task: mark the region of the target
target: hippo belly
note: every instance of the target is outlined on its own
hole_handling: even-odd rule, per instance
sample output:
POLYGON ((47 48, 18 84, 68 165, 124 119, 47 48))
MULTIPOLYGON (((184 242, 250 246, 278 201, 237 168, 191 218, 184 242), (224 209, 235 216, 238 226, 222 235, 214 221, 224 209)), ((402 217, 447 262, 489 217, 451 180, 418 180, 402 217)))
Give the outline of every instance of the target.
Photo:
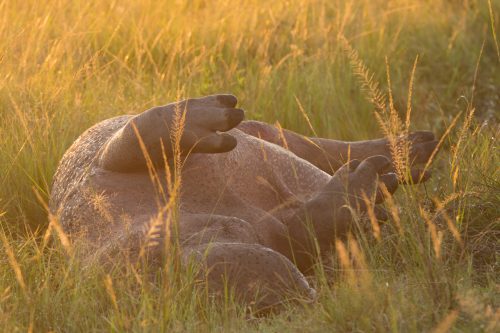
POLYGON ((193 154, 187 159, 182 172, 182 209, 193 212, 202 213, 210 213, 249 219, 260 212, 272 212, 287 202, 294 201, 302 202, 308 199, 311 195, 328 182, 330 176, 310 163, 298 157, 284 148, 252 136, 248 135, 237 129, 227 132, 238 140, 237 147, 228 153, 216 154, 193 154))

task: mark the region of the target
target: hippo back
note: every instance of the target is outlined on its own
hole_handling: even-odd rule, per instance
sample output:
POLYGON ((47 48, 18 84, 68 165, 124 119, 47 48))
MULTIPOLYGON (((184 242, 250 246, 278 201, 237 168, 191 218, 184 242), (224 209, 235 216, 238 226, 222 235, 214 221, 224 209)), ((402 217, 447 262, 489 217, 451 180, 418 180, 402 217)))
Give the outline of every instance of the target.
POLYGON ((50 211, 52 215, 57 216, 66 231, 72 231, 74 222, 82 212, 79 208, 86 205, 85 201, 80 192, 81 185, 89 174, 94 170, 100 150, 103 146, 115 132, 125 125, 132 116, 126 115, 105 120, 91 127, 80 136, 65 153, 60 162, 53 179, 50 201, 50 211))

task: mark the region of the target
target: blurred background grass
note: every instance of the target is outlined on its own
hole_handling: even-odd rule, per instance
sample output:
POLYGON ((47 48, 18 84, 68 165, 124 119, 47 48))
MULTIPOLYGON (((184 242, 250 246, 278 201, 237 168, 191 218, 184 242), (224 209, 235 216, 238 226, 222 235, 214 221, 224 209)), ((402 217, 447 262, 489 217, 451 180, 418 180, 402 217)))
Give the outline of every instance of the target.
MULTIPOLYGON (((125 1, 69 0, 23 1, 4 0, 0 2, 0 223, 26 282, 23 290, 8 260, 0 259, 0 326, 10 331, 32 328, 39 331, 138 330, 176 329, 281 331, 285 326, 292 331, 350 330, 417 331, 456 325, 456 330, 487 330, 498 317, 499 152, 500 55, 498 49, 500 0, 384 1, 380 0, 210 1, 125 1), (265 120, 308 135, 312 134, 299 109, 303 107, 318 135, 352 141, 382 136, 368 100, 337 37, 343 34, 386 92, 386 61, 387 57, 396 109, 405 112, 411 71, 415 57, 419 56, 413 92, 412 129, 431 129, 441 136, 457 114, 462 113, 447 139, 434 167, 436 175, 428 185, 401 191, 396 200, 405 229, 404 236, 389 232, 380 243, 363 234, 359 240, 375 282, 370 282, 371 297, 338 275, 334 288, 324 281, 320 302, 306 311, 291 310, 288 314, 254 323, 239 312, 225 312, 204 302, 202 308, 190 293, 170 291, 168 302, 159 298, 154 286, 136 288, 132 273, 118 288, 119 308, 108 302, 109 284, 102 284, 102 273, 79 275, 76 264, 55 249, 42 251, 35 230, 44 231, 47 225, 46 213, 33 192, 37 191, 47 200, 53 173, 62 154, 84 130, 99 121, 120 114, 137 112, 184 97, 229 92, 237 96, 249 119, 265 120), (458 229, 466 245, 460 247, 448 229, 443 210, 458 229), (427 223, 421 212, 421 201, 427 204, 433 221, 427 223), (434 198, 445 203, 446 209, 435 208, 434 198), (436 240, 440 237, 441 255, 436 256, 436 240), (433 222, 438 230, 432 237, 433 222)), ((181 281, 179 286, 189 286, 189 282, 181 281)))

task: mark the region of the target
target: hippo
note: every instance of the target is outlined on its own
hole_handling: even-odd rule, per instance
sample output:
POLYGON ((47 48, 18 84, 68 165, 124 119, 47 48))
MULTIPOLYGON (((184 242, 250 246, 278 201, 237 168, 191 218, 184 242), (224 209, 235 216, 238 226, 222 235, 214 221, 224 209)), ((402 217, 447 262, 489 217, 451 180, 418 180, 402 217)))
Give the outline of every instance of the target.
MULTIPOLYGON (((353 214, 366 212, 370 206, 378 219, 385 220, 387 214, 379 205, 387 195, 395 192, 400 181, 394 170, 388 139, 348 142, 306 136, 259 121, 244 121, 244 110, 236 107, 238 99, 229 93, 184 100, 153 108, 136 115, 124 115, 102 121, 84 132, 64 154, 54 175, 50 198, 50 211, 72 240, 82 245, 81 255, 87 260, 132 260, 145 257, 150 265, 159 265, 167 254, 165 243, 177 243, 182 263, 197 262, 210 291, 216 294, 229 286, 238 298, 261 309, 271 308, 291 299, 314 300, 316 293, 306 278, 321 257, 330 252, 336 239, 346 237, 353 222, 353 214)), ((411 145, 412 177, 417 181, 425 181, 430 175, 414 166, 428 161, 437 144, 431 131, 410 132, 406 138, 411 145)))

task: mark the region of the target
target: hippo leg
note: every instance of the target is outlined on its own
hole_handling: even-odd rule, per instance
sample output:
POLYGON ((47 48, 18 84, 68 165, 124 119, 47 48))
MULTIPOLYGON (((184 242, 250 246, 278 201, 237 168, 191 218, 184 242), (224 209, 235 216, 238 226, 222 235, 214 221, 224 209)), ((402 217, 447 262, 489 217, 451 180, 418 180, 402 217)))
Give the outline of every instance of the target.
MULTIPOLYGON (((250 305, 257 311, 264 311, 272 309, 288 301, 312 301, 315 296, 315 290, 310 287, 306 279, 294 264, 282 254, 268 247, 259 244, 260 236, 250 223, 235 217, 205 214, 191 214, 181 217, 178 227, 178 235, 172 237, 178 240, 184 264, 194 264, 200 268, 200 279, 206 282, 209 289, 214 294, 223 295, 228 288, 233 291, 236 299, 250 305)), ((158 262, 159 257, 163 256, 164 245, 160 236, 155 238, 157 246, 151 248, 148 254, 153 262, 158 262)))
POLYGON ((176 154, 186 155, 190 153, 220 153, 232 150, 237 143, 235 138, 225 132, 238 125, 244 119, 244 111, 236 108, 237 99, 231 95, 214 95, 196 99, 190 99, 150 109, 136 116, 130 118, 127 123, 110 138, 101 151, 99 161, 100 166, 110 171, 127 172, 146 170, 148 162, 155 165, 160 164, 171 158, 176 154))
POLYGON ((395 173, 385 173, 391 162, 387 157, 379 155, 370 157, 361 162, 357 160, 352 160, 337 171, 328 183, 309 200, 296 210, 295 214, 288 220, 283 222, 288 228, 288 239, 290 252, 284 254, 288 257, 292 258, 302 272, 307 272, 314 263, 318 255, 317 250, 319 245, 320 254, 330 251, 336 238, 344 238, 349 231, 353 220, 351 210, 362 212, 372 209, 377 218, 383 220, 387 215, 384 210, 370 203, 378 204, 384 202, 384 197, 378 186, 382 182, 391 194, 398 188, 398 181, 395 173))
MULTIPOLYGON (((381 139, 350 142, 346 142, 329 139, 312 137, 306 137, 286 129, 280 130, 273 126, 262 122, 254 121, 244 121, 237 128, 250 135, 255 136, 288 149, 296 155, 308 161, 327 173, 331 174, 350 159, 355 159, 362 160, 371 156, 377 155, 381 155, 392 158, 389 143, 387 139, 381 139)), ((415 164, 426 163, 437 145, 437 142, 432 132, 424 131, 418 131, 409 134, 408 138, 411 147, 410 156, 410 160, 415 164)))
POLYGON ((216 294, 224 295, 224 291, 228 288, 233 291, 236 299, 250 305, 257 311, 263 311, 275 309, 286 302, 295 301, 304 301, 309 302, 315 299, 316 291, 311 288, 303 275, 293 263, 283 255, 271 249, 258 244, 238 243, 226 243, 212 242, 194 247, 185 248, 184 253, 186 260, 195 260, 201 263, 202 268, 201 272, 210 290, 216 294))

